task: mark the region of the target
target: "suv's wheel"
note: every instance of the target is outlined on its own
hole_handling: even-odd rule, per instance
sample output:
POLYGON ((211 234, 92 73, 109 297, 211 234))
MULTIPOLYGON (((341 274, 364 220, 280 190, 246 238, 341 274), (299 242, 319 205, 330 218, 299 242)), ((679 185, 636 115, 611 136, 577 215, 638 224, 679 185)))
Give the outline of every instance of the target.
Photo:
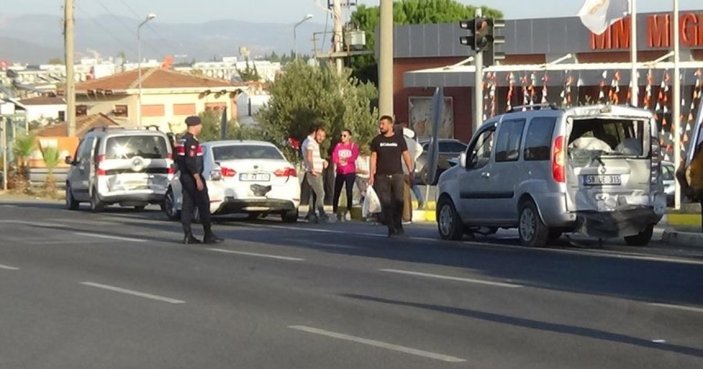
POLYGON ((71 187, 67 182, 65 190, 65 200, 66 208, 69 210, 77 210, 79 206, 79 202, 75 200, 72 191, 71 187))
POLYGON ((175 220, 180 219, 180 211, 176 207, 175 195, 170 187, 166 193, 164 198, 164 202, 162 208, 165 214, 169 220, 175 220))
POLYGON ((281 217, 283 222, 286 223, 296 223, 298 219, 299 214, 298 209, 293 209, 291 210, 287 210, 283 212, 282 213, 281 217))
POLYGON ((460 240, 464 234, 464 226, 462 221, 452 202, 448 197, 445 196, 440 198, 437 208, 437 220, 438 230, 441 238, 447 240, 460 240))
POLYGON ((90 203, 90 207, 91 211, 96 212, 102 212, 104 209, 104 203, 100 200, 96 189, 94 189, 91 196, 90 203))
POLYGON ((626 243, 630 246, 646 246, 650 241, 653 235, 653 231, 654 225, 650 225, 646 227, 646 228, 636 235, 624 237, 626 243))
POLYGON ((519 220, 518 224, 519 236, 521 244, 525 246, 536 247, 542 247, 546 245, 549 235, 549 229, 542 221, 536 206, 533 201, 527 200, 520 203, 519 214, 519 220))

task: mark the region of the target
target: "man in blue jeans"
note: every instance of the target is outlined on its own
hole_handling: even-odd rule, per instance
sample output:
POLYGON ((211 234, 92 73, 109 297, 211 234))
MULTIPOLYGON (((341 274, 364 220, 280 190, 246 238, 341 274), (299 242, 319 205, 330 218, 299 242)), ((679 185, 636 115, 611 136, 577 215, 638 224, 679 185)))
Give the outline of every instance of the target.
POLYGON ((380 134, 373 139, 371 143, 370 172, 369 185, 373 186, 379 197, 385 222, 388 228, 388 237, 395 237, 404 235, 401 217, 404 203, 404 184, 405 176, 401 162, 404 163, 412 180, 413 164, 405 140, 401 134, 396 134, 393 125, 393 118, 385 114, 379 121, 379 128, 380 134))

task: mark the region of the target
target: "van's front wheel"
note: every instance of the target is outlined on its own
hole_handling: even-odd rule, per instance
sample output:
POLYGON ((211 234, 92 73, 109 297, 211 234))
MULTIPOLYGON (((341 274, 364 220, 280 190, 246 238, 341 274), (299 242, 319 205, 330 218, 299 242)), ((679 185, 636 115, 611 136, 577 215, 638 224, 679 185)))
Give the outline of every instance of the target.
POLYGON ((524 246, 535 247, 543 247, 546 245, 549 235, 549 229, 542 221, 536 206, 532 200, 527 200, 520 203, 519 214, 519 222, 518 226, 520 243, 524 246))
POLYGON ((628 246, 646 246, 650 242, 653 235, 653 231, 654 225, 650 225, 646 227, 646 228, 636 235, 623 237, 628 246))
POLYGON ((463 223, 451 200, 446 196, 440 198, 437 208, 437 218, 438 230, 441 238, 445 240, 461 240, 464 233, 464 228, 463 223))

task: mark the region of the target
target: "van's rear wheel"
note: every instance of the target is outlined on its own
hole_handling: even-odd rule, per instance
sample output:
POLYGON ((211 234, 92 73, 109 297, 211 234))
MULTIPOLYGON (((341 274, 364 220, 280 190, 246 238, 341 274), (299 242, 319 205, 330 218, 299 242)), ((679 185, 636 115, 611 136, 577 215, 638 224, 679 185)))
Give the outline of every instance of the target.
POLYGON ((281 217, 282 218, 282 222, 287 223, 296 223, 298 220, 299 213, 298 209, 294 209, 290 210, 283 211, 281 217))
POLYGON ((451 200, 446 196, 440 198, 437 208, 437 220, 438 230, 441 238, 445 240, 461 240, 464 234, 464 226, 462 221, 451 200))
POLYGON ((650 225, 646 227, 646 228, 636 235, 623 237, 628 246, 646 246, 651 240, 653 235, 653 231, 654 225, 650 225))
POLYGON ((176 207, 176 203, 175 196, 173 192, 172 188, 169 187, 165 195, 163 203, 162 208, 166 216, 170 220, 176 220, 180 219, 181 211, 176 207))
POLYGON ((65 198, 66 208, 69 210, 77 210, 79 206, 79 202, 75 200, 72 191, 70 184, 67 183, 65 189, 65 198))
POLYGON ((96 189, 93 189, 90 200, 90 208, 92 212, 101 212, 103 211, 105 206, 103 202, 101 201, 99 197, 96 189))
POLYGON ((536 247, 543 247, 546 245, 549 235, 549 229, 543 222, 533 201, 528 200, 521 202, 519 210, 519 224, 518 226, 520 242, 523 246, 536 247))

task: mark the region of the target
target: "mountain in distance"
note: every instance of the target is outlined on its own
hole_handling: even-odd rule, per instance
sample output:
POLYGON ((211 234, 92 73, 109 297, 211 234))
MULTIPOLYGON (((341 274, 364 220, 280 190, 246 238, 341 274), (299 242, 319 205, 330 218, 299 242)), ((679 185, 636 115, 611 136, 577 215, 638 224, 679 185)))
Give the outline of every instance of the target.
MULTIPOLYGON (((240 46, 250 50, 252 59, 275 51, 278 55, 291 53, 296 44, 299 54, 312 54, 312 33, 323 32, 325 26, 311 22, 304 23, 297 28, 297 43, 293 37, 293 24, 267 23, 258 23, 235 20, 217 20, 201 23, 162 23, 155 20, 144 25, 140 30, 142 58, 162 60, 166 55, 172 55, 179 61, 210 61, 226 56, 239 56, 240 46)), ((30 15, 14 16, 0 15, 0 60, 30 64, 43 64, 54 58, 64 59, 63 23, 61 17, 48 15, 30 15)), ((75 41, 76 59, 98 55, 105 59, 124 53, 128 61, 136 62, 138 53, 137 30, 140 20, 120 16, 104 15, 91 18, 75 18, 75 41)), ((330 44, 330 35, 325 36, 325 50, 330 44)), ((318 35, 317 48, 321 47, 322 35, 318 35)))

